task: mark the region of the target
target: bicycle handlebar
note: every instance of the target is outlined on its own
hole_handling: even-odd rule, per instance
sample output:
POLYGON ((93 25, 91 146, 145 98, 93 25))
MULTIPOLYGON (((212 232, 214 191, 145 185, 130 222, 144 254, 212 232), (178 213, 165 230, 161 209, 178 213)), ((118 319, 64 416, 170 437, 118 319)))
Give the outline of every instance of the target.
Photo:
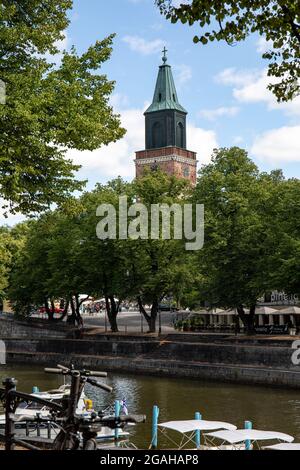
POLYGON ((84 377, 99 377, 104 378, 108 377, 106 372, 94 371, 88 371, 86 370, 80 371, 69 369, 64 366, 58 365, 58 367, 56 368, 46 368, 43 370, 47 373, 52 374, 66 375, 79 374, 84 377))
MULTIPOLYGON (((92 371, 88 371, 88 375, 92 377, 100 377, 105 378, 109 375, 105 372, 92 371)), ((87 374, 87 371, 86 372, 87 374)))
POLYGON ((129 415, 125 416, 121 415, 119 418, 120 422, 123 423, 136 423, 134 424, 145 423, 146 421, 146 415, 129 415))
POLYGON ((105 384, 99 382, 95 380, 89 378, 88 377, 87 382, 93 386, 97 387, 101 389, 110 393, 113 391, 113 388, 105 384))
POLYGON ((44 370, 45 372, 50 374, 69 375, 81 375, 81 376, 86 378, 87 383, 88 383, 107 392, 111 393, 113 390, 113 388, 105 384, 99 382, 89 377, 107 377, 107 373, 94 371, 80 371, 68 369, 64 366, 58 365, 58 368, 45 368, 44 370))
POLYGON ((61 375, 66 374, 66 371, 61 369, 51 368, 46 368, 43 370, 47 373, 52 374, 59 374, 61 375))

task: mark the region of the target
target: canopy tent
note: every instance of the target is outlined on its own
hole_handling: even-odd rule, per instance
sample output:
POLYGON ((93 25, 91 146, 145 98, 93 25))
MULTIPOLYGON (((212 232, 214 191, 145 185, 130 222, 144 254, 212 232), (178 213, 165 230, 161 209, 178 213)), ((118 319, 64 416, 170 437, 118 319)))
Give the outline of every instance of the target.
MULTIPOLYGON (((275 314, 282 313, 282 311, 269 307, 263 306, 265 307, 260 307, 256 308, 255 314, 258 315, 270 315, 275 314)), ((214 315, 229 315, 234 316, 238 314, 237 310, 236 309, 222 310, 218 309, 214 311, 209 312, 214 315)), ((246 308, 244 308, 244 312, 249 315, 250 310, 246 308)), ((299 312, 300 314, 300 310, 299 308, 299 312)))
POLYGON ((225 310, 218 308, 214 309, 213 309, 209 311, 209 314, 214 315, 221 315, 225 314, 225 310))
POLYGON ((234 310, 224 310, 218 309, 211 314, 216 315, 222 315, 220 316, 226 315, 230 315, 234 316, 236 315, 236 311, 234 310))
POLYGON ((279 311, 279 313, 282 314, 296 315, 300 315, 300 308, 296 306, 291 306, 279 311))
MULTIPOLYGON (((266 306, 260 306, 262 307, 257 307, 255 313, 257 315, 271 315, 275 314, 284 315, 300 315, 300 307, 295 306, 291 306, 284 309, 277 309, 266 306)), ((235 309, 230 309, 226 310, 220 309, 215 309, 213 310, 197 312, 200 314, 219 315, 229 315, 233 316, 237 315, 237 310, 235 309)), ((245 313, 249 315, 249 309, 245 308, 244 309, 245 313)))
POLYGON ((268 431, 263 431, 251 429, 243 429, 241 430, 223 430, 207 434, 207 436, 219 439, 223 441, 229 442, 231 444, 235 444, 240 443, 246 441, 252 441, 275 440, 273 439, 291 443, 294 441, 294 437, 284 433, 268 431))
POLYGON ((263 447, 263 449, 270 450, 288 451, 293 450, 300 450, 300 444, 296 443, 279 443, 281 444, 277 444, 270 446, 263 447))
POLYGON ((276 309, 272 309, 274 308, 263 306, 265 307, 260 307, 256 309, 256 314, 259 315, 271 315, 280 313, 280 311, 276 309))
POLYGON ((197 420, 188 420, 184 421, 172 421, 164 423, 159 424, 160 427, 170 429, 182 433, 182 434, 199 430, 201 431, 218 430, 216 429, 232 430, 232 431, 237 429, 237 427, 231 424, 224 422, 213 421, 197 420))
POLYGON ((211 315, 211 312, 207 310, 200 310, 198 311, 194 311, 190 312, 190 317, 194 317, 200 315, 198 316, 205 315, 211 315))

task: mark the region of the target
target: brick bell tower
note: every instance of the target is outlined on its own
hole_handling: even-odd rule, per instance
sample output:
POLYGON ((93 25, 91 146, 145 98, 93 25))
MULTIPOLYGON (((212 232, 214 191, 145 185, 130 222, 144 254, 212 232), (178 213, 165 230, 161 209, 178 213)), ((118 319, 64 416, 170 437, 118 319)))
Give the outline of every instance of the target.
POLYGON ((163 50, 163 65, 160 66, 154 95, 152 103, 145 113, 146 146, 146 150, 136 152, 136 178, 142 176, 145 168, 159 168, 170 175, 189 180, 193 185, 196 184, 197 164, 197 154, 186 149, 186 117, 188 113, 179 103, 171 67, 167 62, 166 49, 163 50))

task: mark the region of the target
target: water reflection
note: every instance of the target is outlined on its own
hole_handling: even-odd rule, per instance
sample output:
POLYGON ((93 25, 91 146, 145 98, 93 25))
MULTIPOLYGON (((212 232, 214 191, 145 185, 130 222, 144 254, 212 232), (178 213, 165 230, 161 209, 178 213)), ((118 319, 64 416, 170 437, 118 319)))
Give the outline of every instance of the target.
MULTIPOLYGON (((115 399, 126 399, 130 413, 143 413, 147 415, 147 424, 138 426, 134 431, 132 439, 138 446, 144 448, 150 444, 151 422, 151 412, 154 404, 160 405, 160 422, 177 419, 193 419, 194 413, 199 410, 205 419, 228 421, 242 428, 245 420, 252 420, 255 428, 284 432, 293 435, 296 441, 300 442, 300 397, 298 391, 273 388, 214 383, 195 380, 174 379, 170 378, 137 376, 128 374, 111 373, 105 381, 115 389, 111 395, 87 385, 87 395, 93 399, 95 408, 99 409, 111 405, 115 399)), ((12 367, 4 367, 0 366, 0 381, 5 377, 12 376, 18 379, 18 389, 23 391, 30 392, 33 386, 39 386, 41 390, 50 389, 62 384, 62 378, 44 374, 41 368, 24 366, 12 367)), ((160 447, 166 447, 167 443, 161 438, 160 447)))

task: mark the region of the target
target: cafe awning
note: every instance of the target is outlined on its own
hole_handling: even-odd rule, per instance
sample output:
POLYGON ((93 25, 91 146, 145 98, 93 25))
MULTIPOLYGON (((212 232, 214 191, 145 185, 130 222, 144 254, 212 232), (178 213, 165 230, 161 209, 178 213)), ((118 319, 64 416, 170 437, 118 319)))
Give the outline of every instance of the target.
POLYGON ((272 307, 268 307, 264 306, 266 307, 260 307, 256 309, 256 314, 261 315, 271 315, 281 313, 279 310, 271 308, 272 307))
POLYGON ((280 314, 299 315, 300 315, 300 308, 296 306, 291 306, 279 311, 280 314))

